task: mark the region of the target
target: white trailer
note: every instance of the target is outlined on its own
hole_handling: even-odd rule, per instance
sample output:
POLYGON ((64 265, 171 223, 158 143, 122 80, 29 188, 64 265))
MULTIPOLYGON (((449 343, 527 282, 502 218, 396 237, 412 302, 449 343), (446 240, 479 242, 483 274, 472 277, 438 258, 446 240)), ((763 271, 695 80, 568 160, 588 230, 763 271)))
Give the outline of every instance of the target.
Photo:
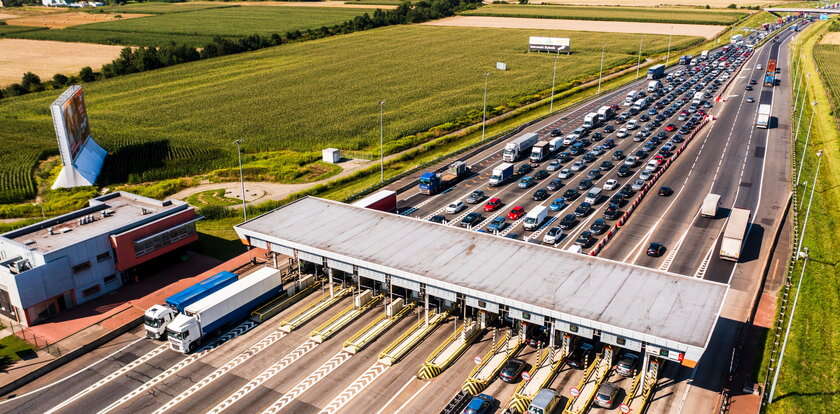
POLYGON ((530 149, 539 141, 539 135, 535 133, 527 133, 522 135, 508 143, 506 145, 503 151, 503 161, 508 162, 515 162, 523 155, 529 153, 530 149))
POLYGON ((706 217, 713 218, 717 216, 718 209, 721 196, 717 194, 709 193, 705 198, 701 206, 700 215, 706 217))
POLYGON ((608 121, 609 120, 613 117, 614 113, 614 112, 610 106, 605 105, 605 106, 600 107, 597 112, 599 121, 604 122, 608 121))
POLYGON ((771 110, 771 106, 768 104, 760 104, 758 110, 758 114, 756 120, 756 127, 765 129, 769 128, 770 122, 771 110))
POLYGON ((588 113, 584 118, 583 126, 590 129, 596 127, 598 124, 598 114, 594 112, 590 113, 588 113))
POLYGON ((747 237, 747 232, 751 211, 745 209, 733 208, 731 211, 725 227, 721 244, 720 254, 720 258, 725 260, 738 262, 742 249, 747 237))

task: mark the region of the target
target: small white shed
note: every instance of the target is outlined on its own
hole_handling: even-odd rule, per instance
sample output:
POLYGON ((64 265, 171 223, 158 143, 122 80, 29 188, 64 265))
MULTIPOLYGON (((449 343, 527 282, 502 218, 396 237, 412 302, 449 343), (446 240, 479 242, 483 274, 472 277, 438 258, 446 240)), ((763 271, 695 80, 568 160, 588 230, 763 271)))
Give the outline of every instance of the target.
POLYGON ((340 150, 333 148, 322 149, 322 158, 324 162, 333 163, 338 163, 341 158, 340 150))

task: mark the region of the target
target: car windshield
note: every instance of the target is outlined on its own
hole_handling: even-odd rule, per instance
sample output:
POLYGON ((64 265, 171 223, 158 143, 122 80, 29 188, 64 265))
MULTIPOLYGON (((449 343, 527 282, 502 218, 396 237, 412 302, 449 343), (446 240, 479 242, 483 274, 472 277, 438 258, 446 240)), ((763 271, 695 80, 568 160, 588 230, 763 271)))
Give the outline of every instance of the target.
POLYGON ((186 338, 188 335, 188 331, 184 331, 180 332, 169 329, 167 329, 167 334, 169 338, 173 339, 177 339, 181 340, 186 338))
POLYGON ((163 320, 158 318, 153 318, 146 316, 144 316, 144 324, 151 327, 155 328, 160 327, 163 322, 163 320))

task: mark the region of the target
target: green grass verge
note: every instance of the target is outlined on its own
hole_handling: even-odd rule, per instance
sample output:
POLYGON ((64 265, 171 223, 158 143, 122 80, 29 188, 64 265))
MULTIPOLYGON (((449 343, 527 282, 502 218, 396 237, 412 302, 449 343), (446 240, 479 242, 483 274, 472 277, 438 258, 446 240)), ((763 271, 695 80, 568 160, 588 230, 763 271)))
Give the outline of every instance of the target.
POLYGON ((224 261, 234 257, 242 253, 246 250, 233 229, 233 226, 242 222, 242 216, 209 220, 202 220, 196 223, 196 228, 199 234, 199 240, 194 247, 201 253, 224 261))
POLYGON ((39 31, 43 31, 47 29, 40 27, 25 26, 5 25, 0 25, 0 37, 6 37, 11 34, 18 34, 26 32, 39 31))
MULTIPOLYGON (((840 409, 840 394, 837 389, 840 371, 835 350, 840 349, 840 282, 838 270, 840 250, 836 229, 840 226, 840 212, 837 208, 840 198, 840 135, 837 126, 837 106, 833 106, 826 85, 833 88, 833 80, 837 79, 840 62, 836 51, 828 51, 821 46, 817 47, 815 60, 815 46, 827 27, 822 22, 807 29, 794 43, 792 56, 797 56, 797 68, 812 76, 803 89, 805 102, 816 102, 815 106, 807 105, 795 115, 808 119, 814 115, 809 147, 804 160, 800 159, 807 132, 806 121, 802 124, 795 147, 798 164, 803 162, 802 181, 812 182, 817 165, 816 150, 823 149, 822 163, 803 245, 811 251, 773 403, 767 408, 766 413, 799 413, 834 412, 840 409), (822 78, 817 75, 818 69, 822 78)), ((766 343, 759 379, 763 381, 774 338, 771 334, 766 343)), ((807 206, 810 190, 800 186, 797 193, 807 206)), ((802 261, 794 268, 794 287, 799 283, 802 261)), ((800 227, 806 215, 804 208, 799 211, 800 227)), ((794 79, 800 72, 794 72, 790 79, 794 79)))
POLYGON ((730 25, 745 17, 746 13, 737 11, 725 12, 718 11, 712 12, 702 10, 629 7, 582 7, 543 5, 537 5, 491 4, 477 9, 463 12, 464 15, 561 19, 608 21, 696 24, 719 25, 730 25))
POLYGON ((18 361, 22 358, 17 353, 26 352, 34 352, 32 345, 25 341, 14 335, 10 335, 0 339, 0 366, 18 361))
POLYGON ((46 40, 70 42, 99 43, 98 44, 129 46, 142 46, 153 47, 173 43, 186 45, 190 47, 203 47, 212 41, 213 36, 152 33, 144 33, 101 30, 84 30, 81 26, 62 29, 25 31, 12 33, 6 37, 36 40, 46 40))
POLYGON ((184 201, 195 207, 200 208, 213 205, 220 206, 228 206, 240 204, 240 200, 235 198, 225 197, 225 189, 218 189, 216 190, 210 190, 197 193, 187 197, 184 201))
MULTIPOLYGON (((550 89, 553 60, 550 56, 524 53, 528 35, 570 36, 578 46, 575 54, 561 57, 557 69, 559 91, 598 74, 601 45, 607 44, 606 68, 635 61, 639 38, 608 33, 420 26, 396 26, 207 60, 86 84, 86 100, 94 138, 112 153, 110 160, 135 160, 137 182, 163 179, 236 166, 231 137, 245 137, 245 153, 281 150, 308 152, 328 147, 366 149, 378 144, 378 100, 385 98, 385 139, 389 142, 474 112, 480 117, 484 71, 489 71, 499 59, 508 63, 509 71, 491 71, 487 104, 496 109, 534 99, 533 93, 550 89), (382 53, 391 49, 401 53, 382 53)), ((31 169, 43 151, 54 150, 55 140, 48 109, 59 90, 5 99, 0 107, 0 158, 0 191, 23 191, 31 180, 31 169)), ((663 52, 667 46, 667 36, 644 36, 645 53, 663 52)), ((696 42, 697 38, 673 37, 674 50, 696 42)))
POLYGON ((152 2, 142 2, 122 5, 110 6, 96 9, 97 12, 120 13, 160 14, 178 13, 195 11, 209 9, 225 8, 230 7, 238 7, 234 5, 227 5, 223 3, 213 4, 184 2, 176 3, 152 2))

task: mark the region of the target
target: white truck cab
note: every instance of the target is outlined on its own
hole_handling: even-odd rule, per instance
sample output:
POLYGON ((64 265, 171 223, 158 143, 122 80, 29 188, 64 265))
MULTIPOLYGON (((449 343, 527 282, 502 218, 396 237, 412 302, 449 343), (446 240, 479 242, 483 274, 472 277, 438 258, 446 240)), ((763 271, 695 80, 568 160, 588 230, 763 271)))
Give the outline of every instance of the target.
POLYGON ((168 323, 176 317, 177 313, 175 309, 164 305, 156 304, 146 310, 144 314, 144 324, 147 338, 159 339, 163 338, 168 323))
POLYGON ((178 314, 168 325, 166 329, 171 349, 179 352, 186 353, 192 352, 201 337, 200 327, 197 320, 193 317, 182 314, 178 314))

